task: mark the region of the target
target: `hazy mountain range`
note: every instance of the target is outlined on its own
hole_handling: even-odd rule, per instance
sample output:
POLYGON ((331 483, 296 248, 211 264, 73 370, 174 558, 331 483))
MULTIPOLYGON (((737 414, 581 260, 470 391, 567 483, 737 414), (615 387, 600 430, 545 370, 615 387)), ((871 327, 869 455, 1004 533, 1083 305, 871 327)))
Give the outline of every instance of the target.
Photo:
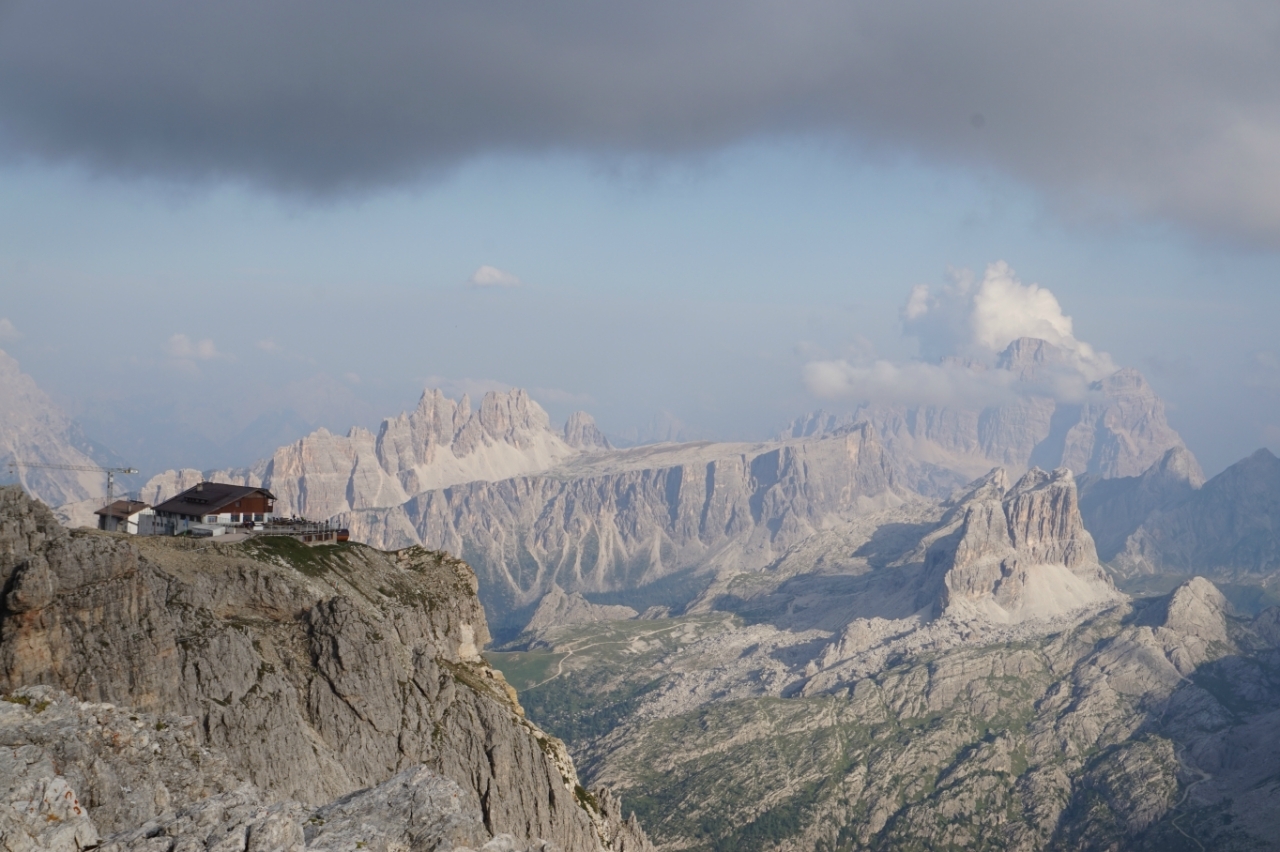
MULTIPOLYGON (((734 443, 686 440, 615 449, 583 411, 557 429, 524 390, 487 393, 477 407, 429 388, 414 410, 341 436, 319 429, 244 470, 173 470, 151 478, 141 496, 153 503, 205 478, 265 485, 279 497, 278 512, 341 522, 362 542, 412 555, 421 544, 469 562, 498 645, 488 659, 521 689, 529 717, 564 738, 586 781, 621 790, 661 849, 892 850, 949 847, 998 850, 1274 848, 1280 801, 1273 768, 1280 755, 1280 608, 1271 607, 1280 570, 1280 461, 1263 449, 1207 481, 1140 373, 1122 368, 1082 386, 1065 350, 1036 339, 1014 340, 994 364, 951 364, 990 394, 983 407, 867 404, 849 412, 805 414, 770 441, 734 443)), ((312 774, 330 786, 312 798, 233 732, 259 717, 218 709, 229 758, 265 787, 229 818, 238 831, 267 831, 249 811, 288 796, 288 819, 326 818, 329 797, 397 770, 390 733, 479 798, 466 813, 489 807, 468 752, 480 737, 501 750, 525 742, 480 712, 443 729, 445 752, 395 718, 433 718, 438 697, 412 690, 409 668, 374 676, 384 624, 405 644, 407 619, 427 594, 401 576, 400 556, 275 554, 216 545, 218 562, 194 570, 179 541, 160 540, 109 568, 122 583, 138 568, 195 602, 195 627, 239 619, 260 633, 252 650, 218 627, 219 653, 181 646, 192 667, 171 676, 128 674, 184 684, 174 701, 207 695, 266 713, 281 732, 314 729, 324 748, 288 747, 287 771, 329 760, 312 774), (308 576, 305 605, 285 601, 253 559, 308 576), (313 602, 338 577, 371 606, 313 602), (347 744, 354 735, 383 757, 375 772, 347 744), (207 586, 202 571, 216 571, 228 588, 207 586)), ((568 757, 543 746, 558 775, 521 750, 505 821, 537 820, 524 836, 560 836, 587 849, 603 837, 648 848, 640 828, 619 822, 616 800, 576 789, 568 757), (565 823, 540 804, 559 796, 560 777, 590 821, 565 823)), ((14 367, 11 399, 36 401, 20 432, 55 448, 71 445, 55 410, 14 367)), ((438 664, 475 690, 499 675, 453 668, 483 640, 472 611, 434 632, 457 639, 438 664)), ((12 606, 79 607, 74 589, 49 603, 20 583, 12 606)), ((93 677, 118 678, 123 670, 86 645, 93 677)), ((376 785, 361 810, 399 807, 395 792, 376 785)), ((212 818, 198 801, 165 825, 212 818)), ((35 671, 45 656, 23 653, 13 659, 35 671)), ((452 790, 433 779, 415 797, 452 790)), ((500 714, 518 723, 517 705, 499 702, 500 714)))
MULTIPOLYGON (((670 442, 615 450, 584 411, 557 428, 524 390, 487 393, 478 406, 428 389, 414 410, 384 420, 376 432, 357 427, 340 436, 322 429, 281 448, 249 468, 232 470, 173 470, 150 478, 139 495, 153 504, 205 478, 265 485, 278 495, 280 512, 341 522, 359 539, 383 548, 422 543, 465 555, 481 577, 481 593, 499 636, 521 627, 538 600, 554 586, 640 607, 686 603, 717 571, 764 568, 803 539, 844 519, 911 501, 940 499, 999 465, 1016 477, 1031 466, 1068 469, 1080 477, 1082 512, 1102 557, 1124 584, 1203 573, 1225 582, 1234 601, 1265 603, 1280 541, 1271 531, 1269 501, 1280 489, 1265 473, 1266 453, 1241 462, 1206 485, 1195 458, 1167 422, 1163 404, 1137 370, 1119 369, 1072 396, 1055 385, 1071 374, 1071 351, 1026 337, 1010 344, 992 366, 967 365, 982 382, 1015 390, 987 408, 869 404, 841 414, 815 412, 798 418, 773 439, 754 443, 670 442), (1214 502, 1216 513, 1200 512, 1195 503, 1214 502)), ((6 457, 93 464, 69 420, 6 355, 0 371, 6 457)), ((30 469, 20 481, 74 524, 88 522, 102 488, 102 475, 30 469)))
POLYGON ((569 592, 622 595, 639 607, 685 599, 719 569, 763 568, 801 540, 841 519, 906 502, 941 498, 1000 464, 1017 476, 1033 465, 1107 479, 1140 474, 1174 448, 1185 455, 1197 485, 1199 467, 1165 417, 1163 405, 1136 370, 1120 370, 1065 401, 1053 386, 1070 364, 1071 352, 1040 340, 1022 339, 1012 342, 992 367, 973 366, 985 382, 1012 389, 1001 402, 983 408, 869 405, 843 415, 816 413, 798 419, 775 439, 753 443, 684 442, 612 449, 586 413, 576 413, 559 431, 525 391, 489 392, 478 409, 428 389, 414 411, 384 420, 376 434, 356 427, 343 437, 319 430, 243 471, 170 471, 148 481, 142 496, 153 503, 205 477, 265 485, 278 495, 280 511, 318 519, 332 518, 350 527, 356 538, 384 548, 423 543, 462 554, 480 573, 482 596, 499 635, 521 625, 539 598, 556 584, 569 592))
MULTIPOLYGON (((804 539, 762 570, 725 571, 682 612, 623 613, 552 590, 517 641, 489 657, 521 690, 531 716, 567 740, 587 778, 624 792, 661 849, 1058 850, 1275 849, 1280 828, 1276 760, 1280 758, 1280 606, 1251 617, 1238 615, 1211 582, 1197 576, 1163 595, 1132 598, 1116 588, 1085 525, 1074 475, 1065 467, 1050 473, 1034 468, 1014 482, 999 468, 941 503, 916 501, 836 523, 804 539)), ((1194 501, 1206 498, 1179 476, 1183 451, 1175 447, 1145 476, 1093 482, 1113 506, 1148 492, 1166 477, 1194 501)))
POLYGON ((0 350, 0 483, 17 483, 50 506, 66 508, 61 515, 68 523, 79 524, 90 520, 106 490, 105 475, 95 472, 42 467, 48 465, 97 468, 100 464, 117 467, 121 463, 109 451, 86 438, 68 416, 42 391, 31 377, 21 372, 18 362, 0 350), (11 462, 25 462, 35 466, 11 466, 11 462))

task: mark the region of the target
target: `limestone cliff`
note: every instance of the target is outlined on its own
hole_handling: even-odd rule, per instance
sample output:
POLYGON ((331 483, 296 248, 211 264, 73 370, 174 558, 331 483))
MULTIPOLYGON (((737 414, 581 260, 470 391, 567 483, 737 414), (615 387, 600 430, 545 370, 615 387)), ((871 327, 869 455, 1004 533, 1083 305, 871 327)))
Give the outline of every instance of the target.
POLYGON ((583 456, 539 475, 494 482, 475 482, 420 494, 396 509, 361 512, 343 518, 355 537, 390 547, 422 542, 463 554, 480 575, 481 595, 493 618, 533 603, 557 584, 570 591, 599 592, 634 589, 695 568, 709 573, 723 565, 735 571, 765 566, 794 544, 837 519, 902 502, 896 471, 871 426, 860 424, 834 436, 776 444, 703 444, 664 445, 583 456))
MULTIPOLYGON (((73 852, 94 848, 107 852, 183 852, 194 849, 241 850, 260 852, 347 852, 356 848, 377 852, 423 852, 446 849, 456 852, 549 852, 555 848, 542 841, 526 842, 504 833, 491 838, 482 814, 457 783, 423 766, 407 768, 381 783, 320 806, 272 797, 252 784, 238 782, 219 752, 201 746, 194 717, 157 715, 101 703, 82 702, 49 686, 22 687, 0 699, 0 848, 13 852, 73 852)), ((601 790, 594 795, 605 825, 622 829, 606 837, 614 852, 641 852, 650 848, 636 826, 611 819, 618 801, 601 790)))
POLYGON ((976 614, 1002 621, 1015 621, 1059 615, 1120 597, 1099 564, 1092 536, 1083 527, 1073 475, 1064 467, 1050 474, 1033 467, 1010 489, 1002 468, 980 481, 951 513, 952 532, 939 538, 928 551, 928 572, 942 577, 942 611, 955 615, 976 614))
MULTIPOLYGON (((151 714, 174 713, 194 718, 200 746, 222 756, 231 775, 260 789, 267 800, 318 806, 420 766, 458 785, 463 807, 479 814, 487 835, 510 833, 523 843, 546 840, 565 850, 595 851, 609 837, 631 831, 619 821, 616 803, 583 793, 562 745, 525 720, 514 693, 478 654, 489 637, 473 574, 465 564, 444 554, 415 548, 386 554, 355 544, 311 549, 286 539, 257 539, 238 546, 63 530, 49 511, 14 488, 0 488, 0 695, 34 685, 54 686, 87 701, 106 702, 151 714)), ((166 796, 126 811, 135 822, 193 803, 223 781, 170 787, 166 796)), ((100 831, 126 828, 123 809, 89 804, 100 831)))
MULTIPOLYGON (((542 470, 581 451, 580 445, 571 445, 551 428, 547 415, 523 390, 487 393, 475 412, 466 394, 456 403, 434 388, 426 390, 415 410, 384 420, 377 434, 356 426, 344 437, 322 429, 276 451, 271 458, 245 470, 209 471, 206 478, 267 487, 277 495, 277 512, 323 520, 348 511, 397 506, 423 491, 471 481, 491 481, 542 470)), ((168 471, 153 478, 144 486, 142 499, 155 503, 176 493, 191 481, 195 471, 168 471)), ((595 440, 585 423, 580 423, 575 441, 595 440)))
POLYGON ((1073 476, 1066 468, 1049 473, 1033 468, 1011 487, 1005 469, 996 468, 941 505, 917 501, 838 523, 799 542, 763 570, 719 577, 685 611, 690 614, 730 611, 795 631, 822 630, 843 633, 823 654, 829 663, 867 645, 937 622, 966 624, 965 630, 981 630, 992 624, 1025 623, 1029 630, 1050 629, 1058 618, 1108 606, 1122 598, 1100 565, 1091 536, 1083 526, 1073 476))

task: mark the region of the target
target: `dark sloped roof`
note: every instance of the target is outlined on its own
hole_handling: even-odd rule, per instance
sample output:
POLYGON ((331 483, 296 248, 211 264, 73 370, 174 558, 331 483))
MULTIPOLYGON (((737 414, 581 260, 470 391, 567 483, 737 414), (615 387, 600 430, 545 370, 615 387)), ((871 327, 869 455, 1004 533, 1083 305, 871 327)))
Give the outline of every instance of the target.
POLYGON ((217 514, 234 502, 248 496, 260 493, 272 501, 276 497, 269 491, 259 487, 245 486, 211 482, 204 482, 179 494, 155 507, 156 512, 190 515, 217 514))
POLYGON ((140 501, 126 500, 118 500, 106 506, 96 510, 94 514, 123 520, 139 511, 148 508, 149 504, 140 501))

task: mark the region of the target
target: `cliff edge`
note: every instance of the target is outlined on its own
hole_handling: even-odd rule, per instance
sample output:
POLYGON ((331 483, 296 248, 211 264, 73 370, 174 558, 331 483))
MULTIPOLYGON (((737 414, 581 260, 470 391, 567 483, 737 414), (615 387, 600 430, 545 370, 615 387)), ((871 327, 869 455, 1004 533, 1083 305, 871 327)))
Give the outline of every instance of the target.
MULTIPOLYGON (((48 509, 15 488, 2 488, 0 500, 0 695, 31 698, 30 688, 53 688, 75 698, 158 718, 167 713, 191 719, 192 744, 225 763, 227 778, 251 786, 261 806, 321 809, 347 802, 359 791, 373 801, 433 799, 455 789, 459 808, 479 825, 477 841, 507 834, 522 848, 548 843, 567 852, 648 848, 637 825, 620 820, 620 806, 605 792, 583 790, 563 745, 526 720, 513 690, 478 654, 489 637, 472 570, 457 558, 415 547, 389 554, 356 544, 310 548, 286 538, 261 538, 230 545, 172 538, 135 538, 62 528, 48 509), (395 779, 426 793, 370 793, 395 779)), ((141 822, 178 826, 175 815, 217 795, 231 795, 229 780, 173 772, 162 795, 132 798, 128 787, 80 771, 76 794, 102 836, 138 829, 141 822)), ((78 762, 57 760, 64 778, 78 762)), ((6 746, 32 748, 19 740, 6 746)))

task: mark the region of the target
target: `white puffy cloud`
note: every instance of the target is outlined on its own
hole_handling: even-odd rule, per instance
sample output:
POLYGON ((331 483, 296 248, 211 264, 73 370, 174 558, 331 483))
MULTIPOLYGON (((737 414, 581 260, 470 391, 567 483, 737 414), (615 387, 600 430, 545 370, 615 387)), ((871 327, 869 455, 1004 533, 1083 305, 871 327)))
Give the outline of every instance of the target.
POLYGON ((990 263, 980 281, 967 271, 952 271, 952 282, 936 291, 922 285, 912 289, 901 314, 905 333, 919 339, 923 360, 900 363, 872 359, 811 361, 802 369, 805 386, 817 397, 907 405, 955 405, 978 408, 1007 403, 1019 395, 1045 396, 1076 403, 1087 396, 1090 384, 1116 370, 1111 358, 1075 337, 1072 321, 1051 291, 1035 283, 1023 284, 1006 262, 990 263), (1021 337, 1043 340, 1056 347, 1047 361, 1038 361, 1031 372, 999 369, 996 356, 1021 337))
POLYGON ((980 283, 967 272, 953 273, 953 283, 934 293, 924 286, 914 287, 902 312, 906 333, 919 338, 924 356, 936 358, 951 354, 983 358, 1002 351, 1013 341, 1022 338, 1035 338, 1047 341, 1069 353, 1074 367, 1089 380, 1096 380, 1116 371, 1111 357, 1075 337, 1072 318, 1064 313, 1058 300, 1050 290, 1035 283, 1023 284, 1005 261, 998 261, 988 266, 980 283))
POLYGON ((221 356, 212 340, 208 339, 193 341, 186 334, 176 333, 169 338, 166 349, 168 354, 175 359, 186 360, 210 360, 221 356))
POLYGON ((0 318, 0 342, 5 342, 18 340, 23 336, 6 316, 5 318, 0 318))
POLYGON ((515 275, 489 265, 481 265, 470 277, 467 282, 468 286, 475 287, 516 287, 523 286, 523 282, 515 275))

